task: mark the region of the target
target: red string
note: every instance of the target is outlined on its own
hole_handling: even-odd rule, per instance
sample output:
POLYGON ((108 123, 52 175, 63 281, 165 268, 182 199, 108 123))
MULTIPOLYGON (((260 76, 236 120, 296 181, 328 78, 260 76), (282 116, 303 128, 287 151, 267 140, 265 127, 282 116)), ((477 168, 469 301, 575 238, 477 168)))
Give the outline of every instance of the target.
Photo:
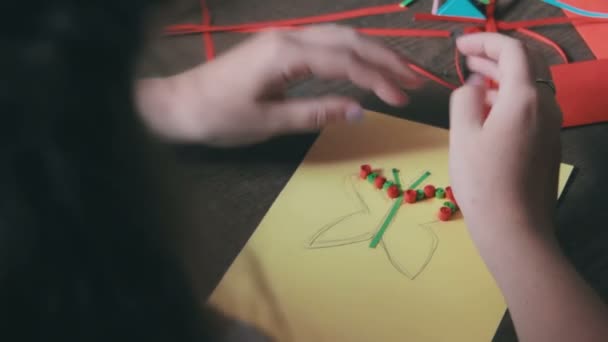
MULTIPOLYGON (((212 60, 215 56, 215 50, 213 41, 212 37, 210 33, 203 33, 203 39, 205 50, 207 61, 212 60)), ((202 13, 202 17, 203 25, 207 26, 211 25, 211 16, 205 0, 201 0, 202 13)))
POLYGON ((408 67, 419 74, 449 89, 454 90, 458 88, 458 86, 448 82, 428 71, 424 69, 423 68, 411 63, 408 63, 408 67))
POLYGON ((189 33, 240 31, 256 28, 265 28, 304 25, 332 22, 358 18, 405 11, 408 7, 402 7, 398 5, 384 5, 364 8, 328 14, 290 19, 271 21, 266 21, 249 23, 234 25, 214 26, 189 24, 175 25, 169 26, 165 31, 169 33, 181 33, 185 31, 189 33))
POLYGON ((511 22, 498 22, 498 28, 502 30, 514 30, 518 28, 530 28, 542 26, 558 25, 567 24, 595 24, 608 23, 608 19, 592 18, 581 18, 577 17, 573 18, 565 17, 552 17, 548 18, 544 18, 540 19, 530 20, 511 22))
MULTIPOLYGON (((486 7, 486 21, 485 28, 487 32, 498 32, 497 23, 495 19, 495 0, 490 0, 486 7)), ((490 77, 486 77, 485 81, 489 89, 498 89, 498 83, 490 77)))
POLYGON ((407 37, 427 37, 448 38, 451 36, 451 32, 446 30, 438 30, 416 29, 396 29, 374 28, 360 28, 356 30, 363 34, 375 36, 384 36, 407 37))
POLYGON ((486 6, 486 22, 485 27, 487 32, 498 32, 497 23, 495 17, 495 0, 490 0, 488 4, 486 6))
MULTIPOLYGON (((216 32, 238 32, 245 33, 258 32, 273 27, 288 29, 298 29, 297 26, 327 22, 332 22, 369 16, 399 12, 407 10, 406 6, 392 5, 376 6, 328 14, 290 19, 248 23, 235 25, 211 26, 211 15, 205 0, 201 0, 202 14, 202 24, 180 24, 167 27, 165 33, 171 35, 202 33, 207 61, 215 58, 215 50, 211 33, 216 32)), ((608 23, 608 19, 559 17, 511 22, 496 21, 494 17, 495 7, 495 0, 491 0, 486 9, 487 20, 433 15, 428 13, 415 13, 415 20, 451 22, 485 26, 486 31, 513 30, 539 41, 553 48, 567 64, 568 59, 563 50, 554 42, 548 38, 527 29, 533 27, 573 23, 582 24, 608 23)), ((410 29, 378 28, 358 28, 359 33, 376 36, 413 37, 435 37, 446 38, 451 36, 451 32, 444 30, 410 29)), ((414 64, 408 64, 412 70, 449 89, 456 89, 458 86, 448 82, 428 71, 414 64)), ((460 82, 465 82, 459 59, 459 53, 456 48, 455 55, 456 69, 460 82)), ((479 26, 471 26, 464 29, 465 34, 479 30, 479 26)))
MULTIPOLYGON (((355 28, 359 33, 372 36, 399 37, 415 37, 438 38, 449 38, 452 32, 445 30, 409 29, 374 28, 355 28)), ((253 27, 255 28, 243 29, 232 32, 241 33, 254 33, 263 31, 269 29, 265 27, 253 27)), ((189 31, 174 32, 170 35, 199 34, 200 30, 191 30, 189 31)), ((282 26, 275 28, 281 30, 298 30, 303 28, 300 26, 282 26)))
POLYGON ((535 32, 524 28, 519 28, 515 30, 522 34, 537 40, 549 46, 555 50, 562 59, 565 64, 569 63, 568 57, 560 46, 556 43, 550 39, 535 32))

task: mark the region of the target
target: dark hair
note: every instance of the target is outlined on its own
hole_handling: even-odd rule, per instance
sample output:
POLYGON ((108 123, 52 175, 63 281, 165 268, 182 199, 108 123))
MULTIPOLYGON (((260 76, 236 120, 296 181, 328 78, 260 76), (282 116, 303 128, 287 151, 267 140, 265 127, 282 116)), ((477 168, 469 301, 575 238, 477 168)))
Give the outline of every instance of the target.
POLYGON ((170 217, 158 191, 159 177, 148 170, 155 157, 154 148, 134 110, 133 91, 136 62, 143 40, 145 15, 156 3, 142 0, 45 0, 41 1, 8 1, 0 5, 0 41, 2 45, 0 87, 0 310, 0 341, 180 341, 205 340, 203 320, 192 290, 180 263, 165 241, 165 223, 170 217))

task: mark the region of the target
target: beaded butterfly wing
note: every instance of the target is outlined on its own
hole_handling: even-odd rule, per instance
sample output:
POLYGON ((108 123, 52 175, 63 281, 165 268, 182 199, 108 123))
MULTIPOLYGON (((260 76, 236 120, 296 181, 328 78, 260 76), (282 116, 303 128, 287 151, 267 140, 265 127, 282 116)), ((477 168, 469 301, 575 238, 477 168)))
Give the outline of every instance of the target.
POLYGON ((345 187, 357 204, 357 209, 345 215, 340 216, 320 228, 307 243, 306 247, 312 249, 336 247, 370 241, 369 248, 376 248, 378 244, 384 251, 388 259, 395 269, 412 280, 422 273, 431 260, 439 244, 439 240, 432 227, 439 222, 453 219, 458 209, 450 188, 436 188, 429 184, 420 189, 415 189, 431 174, 427 171, 405 189, 400 183, 397 169, 393 169, 394 181, 388 180, 379 169, 375 171, 368 165, 362 165, 358 175, 351 175, 345 178, 345 187), (410 216, 406 212, 417 209, 411 204, 434 199, 440 199, 443 204, 435 218, 431 217, 426 222, 417 222, 407 221, 410 216), (387 209, 387 201, 377 201, 379 195, 391 200, 387 209))

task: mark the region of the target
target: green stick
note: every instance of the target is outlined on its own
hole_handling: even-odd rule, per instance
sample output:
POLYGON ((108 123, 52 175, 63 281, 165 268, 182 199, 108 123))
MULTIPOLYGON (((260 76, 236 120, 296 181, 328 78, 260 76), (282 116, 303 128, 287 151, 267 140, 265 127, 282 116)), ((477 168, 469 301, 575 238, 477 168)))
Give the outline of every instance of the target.
MULTIPOLYGON (((396 199, 387 216, 385 220, 376 234, 370 243, 369 248, 376 248, 389 225, 392 221, 403 201, 403 194, 396 199)), ((410 185, 409 189, 414 189, 420 185, 425 179, 429 177, 431 173, 427 170, 420 178, 410 185)), ((393 175, 394 173, 396 184, 400 185, 399 183, 398 170, 393 168, 393 175)))

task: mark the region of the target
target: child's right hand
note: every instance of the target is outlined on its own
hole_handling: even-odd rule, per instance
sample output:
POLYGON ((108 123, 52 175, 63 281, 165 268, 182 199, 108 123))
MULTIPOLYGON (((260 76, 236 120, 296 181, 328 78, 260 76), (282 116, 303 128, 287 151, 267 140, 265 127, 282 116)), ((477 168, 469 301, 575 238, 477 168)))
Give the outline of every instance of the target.
POLYGON ((522 43, 514 39, 494 33, 482 33, 464 36, 457 41, 457 47, 468 59, 468 66, 474 74, 467 83, 452 94, 450 109, 450 173, 455 195, 473 237, 478 243, 509 232, 523 229, 546 233, 551 230, 557 195, 558 174, 560 157, 560 137, 561 115, 550 87, 546 84, 536 83, 537 78, 550 79, 549 69, 541 63, 535 63, 522 43), (485 87, 481 76, 494 79, 500 86, 498 91, 490 90, 485 87), (488 103, 492 106, 486 120, 485 114, 488 103))

